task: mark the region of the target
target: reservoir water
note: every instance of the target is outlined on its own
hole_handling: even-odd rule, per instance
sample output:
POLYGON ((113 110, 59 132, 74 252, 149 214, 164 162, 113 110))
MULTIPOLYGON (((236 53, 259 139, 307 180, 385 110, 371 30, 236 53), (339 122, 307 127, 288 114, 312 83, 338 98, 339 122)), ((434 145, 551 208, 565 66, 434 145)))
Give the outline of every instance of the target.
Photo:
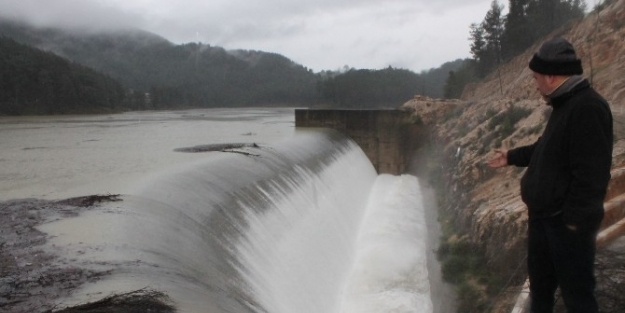
POLYGON ((52 117, 0 118, 0 194, 3 200, 23 198, 57 199, 94 194, 122 194, 122 201, 109 203, 76 216, 45 224, 39 228, 49 235, 49 246, 75 264, 112 272, 99 283, 85 285, 69 299, 62 299, 63 306, 95 300, 111 293, 150 288, 168 293, 181 312, 268 312, 272 313, 397 312, 433 312, 428 269, 428 232, 422 188, 418 179, 410 175, 378 175, 360 148, 346 136, 330 130, 295 129, 293 109, 207 109, 201 110, 129 113, 114 115, 52 117), (227 147, 222 151, 208 151, 207 147, 227 147))

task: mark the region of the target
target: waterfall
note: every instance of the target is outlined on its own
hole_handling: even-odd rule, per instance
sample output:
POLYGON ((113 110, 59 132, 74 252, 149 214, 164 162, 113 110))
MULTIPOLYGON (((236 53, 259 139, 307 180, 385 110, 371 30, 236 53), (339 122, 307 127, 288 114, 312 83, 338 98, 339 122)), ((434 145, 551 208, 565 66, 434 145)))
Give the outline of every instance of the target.
POLYGON ((50 242, 72 262, 112 272, 104 281, 86 286, 65 303, 84 302, 112 291, 118 292, 148 287, 168 293, 182 312, 268 312, 272 313, 395 312, 431 312, 425 260, 426 231, 417 178, 410 176, 378 175, 364 153, 353 141, 334 131, 301 131, 288 141, 270 146, 248 147, 234 153, 208 153, 205 159, 162 172, 149 178, 121 202, 110 203, 74 218, 64 219, 42 226, 42 230, 55 237, 50 242))
POLYGON ((415 176, 405 175, 398 177, 390 175, 380 175, 376 180, 370 195, 365 215, 356 244, 356 258, 347 283, 341 313, 408 312, 433 312, 427 268, 427 228, 424 210, 423 196, 418 181, 415 176))

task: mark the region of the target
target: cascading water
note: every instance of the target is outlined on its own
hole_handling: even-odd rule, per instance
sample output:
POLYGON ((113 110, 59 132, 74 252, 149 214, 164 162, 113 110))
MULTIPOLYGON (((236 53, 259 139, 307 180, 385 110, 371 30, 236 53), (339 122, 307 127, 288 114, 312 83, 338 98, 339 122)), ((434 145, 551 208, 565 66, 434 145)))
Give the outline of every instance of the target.
POLYGON ((347 286, 340 313, 408 312, 433 312, 427 268, 427 228, 421 191, 418 181, 415 176, 403 175, 399 177, 388 175, 380 175, 376 180, 370 195, 363 224, 359 232, 359 236, 356 246, 356 257, 347 286))
POLYGON ((57 251, 61 249, 71 262, 112 272, 106 280, 85 287, 65 304, 95 299, 110 292, 128 291, 148 287, 168 293, 181 312, 268 312, 272 313, 395 312, 432 312, 425 260, 427 235, 417 179, 411 176, 378 175, 360 148, 346 137, 331 131, 312 131, 299 134, 283 144, 244 149, 243 153, 221 154, 152 177, 135 192, 123 197, 123 201, 84 213, 80 217, 62 220, 42 226, 42 230, 54 236, 51 242, 57 251))

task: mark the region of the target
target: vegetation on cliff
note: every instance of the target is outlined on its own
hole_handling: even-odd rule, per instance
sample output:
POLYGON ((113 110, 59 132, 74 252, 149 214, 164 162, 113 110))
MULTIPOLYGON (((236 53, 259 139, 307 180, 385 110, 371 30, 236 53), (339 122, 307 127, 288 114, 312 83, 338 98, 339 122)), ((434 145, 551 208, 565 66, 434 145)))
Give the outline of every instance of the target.
POLYGON ((460 97, 463 88, 466 84, 477 81, 493 72, 501 64, 507 62, 527 49, 536 42, 556 29, 574 20, 584 17, 586 6, 585 1, 581 0, 508 0, 508 13, 504 15, 504 5, 497 0, 493 0, 489 9, 482 22, 470 24, 469 38, 471 42, 471 51, 472 59, 456 72, 451 72, 445 88, 447 97, 460 97))

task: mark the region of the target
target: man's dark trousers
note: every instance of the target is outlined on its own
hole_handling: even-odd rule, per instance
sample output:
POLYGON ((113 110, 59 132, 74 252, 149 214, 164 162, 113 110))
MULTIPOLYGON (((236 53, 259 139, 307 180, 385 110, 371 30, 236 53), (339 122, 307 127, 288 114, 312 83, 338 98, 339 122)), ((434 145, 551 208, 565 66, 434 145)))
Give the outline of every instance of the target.
POLYGON ((596 235, 604 212, 600 212, 602 216, 596 216, 587 221, 589 225, 585 225, 574 231, 569 229, 564 223, 561 215, 539 219, 530 219, 528 226, 528 270, 530 282, 531 313, 552 313, 554 304, 554 294, 559 285, 568 313, 598 313, 598 308, 594 293, 595 284, 594 271, 594 262, 596 247, 596 235))

